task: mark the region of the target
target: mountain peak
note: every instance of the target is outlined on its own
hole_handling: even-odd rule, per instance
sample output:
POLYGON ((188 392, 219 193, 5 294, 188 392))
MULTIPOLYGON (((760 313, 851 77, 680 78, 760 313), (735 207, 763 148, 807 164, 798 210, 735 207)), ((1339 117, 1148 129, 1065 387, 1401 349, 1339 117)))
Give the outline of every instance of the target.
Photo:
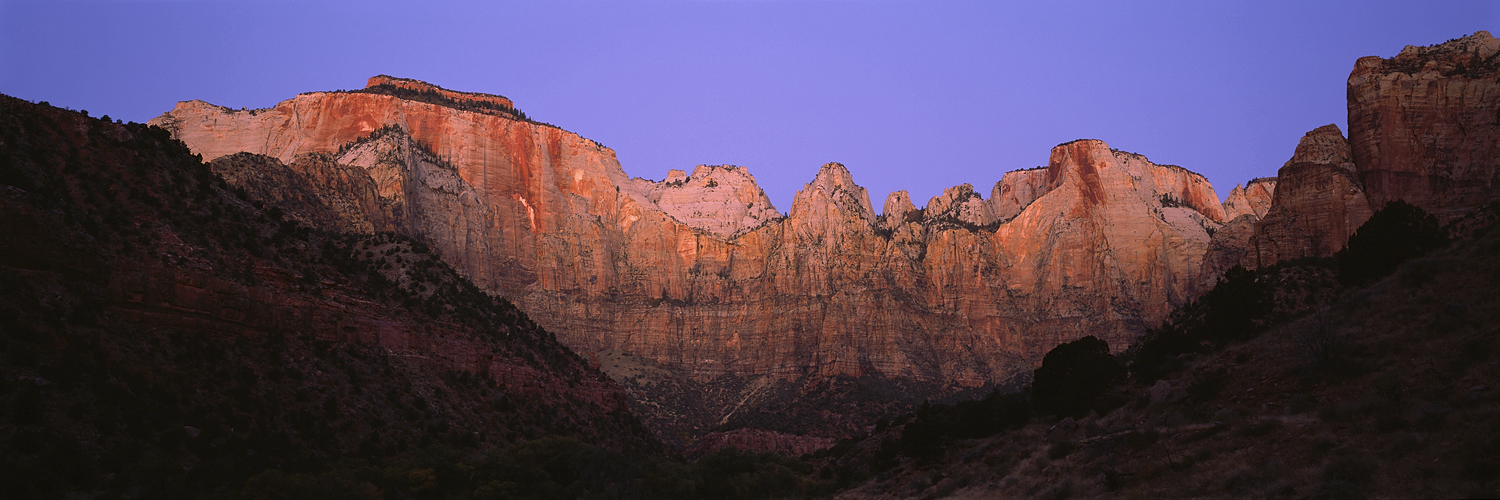
POLYGON ((1301 138, 1292 157, 1283 167, 1302 162, 1338 165, 1351 172, 1355 170, 1348 143, 1340 128, 1334 124, 1328 124, 1308 132, 1301 138))
POLYGON ((794 213, 801 201, 813 196, 830 199, 840 206, 857 212, 860 217, 872 221, 876 218, 866 189, 854 183, 851 172, 842 164, 837 162, 830 162, 823 165, 814 179, 795 195, 793 205, 794 213))
POLYGON ((841 163, 833 162, 823 164, 810 186, 817 186, 831 191, 837 189, 845 189, 849 186, 855 186, 850 171, 841 163))
POLYGON ((746 168, 729 165, 698 165, 690 176, 680 169, 670 169, 667 180, 657 184, 649 197, 664 212, 683 224, 706 231, 722 238, 731 238, 782 217, 746 168))

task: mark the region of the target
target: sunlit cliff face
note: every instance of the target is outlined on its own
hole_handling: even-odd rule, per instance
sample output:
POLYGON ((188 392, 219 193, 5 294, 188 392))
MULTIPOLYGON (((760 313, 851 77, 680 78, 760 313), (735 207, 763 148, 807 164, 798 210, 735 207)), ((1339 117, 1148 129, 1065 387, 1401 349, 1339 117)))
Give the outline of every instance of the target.
MULTIPOLYGON (((266 110, 236 111, 191 101, 156 119, 206 158, 244 150, 290 161, 307 152, 338 153, 336 161, 370 171, 387 206, 401 206, 400 230, 430 240, 438 252, 484 287, 511 297, 567 344, 582 352, 619 349, 678 366, 704 379, 727 373, 789 377, 808 375, 892 376, 976 386, 1004 382, 1058 343, 1093 332, 1119 348, 1189 297, 1211 232, 1226 218, 1212 187, 1200 176, 1178 167, 1155 165, 1142 156, 1112 150, 1102 141, 1084 140, 1057 147, 1047 168, 1004 174, 986 200, 967 185, 950 189, 917 212, 908 200, 887 200, 887 214, 876 216, 867 193, 842 164, 828 164, 799 192, 785 217, 775 209, 745 168, 705 165, 658 182, 628 178, 608 149, 555 127, 526 121, 511 113, 444 101, 425 102, 377 92, 307 93, 266 110), (397 127, 404 133, 352 147, 373 125, 397 127)), ((401 80, 402 88, 461 101, 468 95, 401 80)))

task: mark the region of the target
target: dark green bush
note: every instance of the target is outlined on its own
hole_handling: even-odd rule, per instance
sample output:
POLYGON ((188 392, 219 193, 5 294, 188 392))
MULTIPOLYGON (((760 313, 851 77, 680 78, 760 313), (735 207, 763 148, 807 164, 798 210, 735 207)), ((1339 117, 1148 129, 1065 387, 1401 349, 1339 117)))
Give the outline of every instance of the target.
POLYGON ((1093 336, 1088 336, 1081 339, 1057 346, 1045 356, 1041 367, 1035 370, 1032 389, 1033 404, 1038 414, 1080 416, 1092 409, 1094 401, 1124 376, 1125 370, 1110 353, 1108 343, 1093 336))
POLYGON ((960 439, 974 439, 990 436, 1005 430, 1018 428, 1029 422, 1031 417, 1031 405, 1026 395, 1016 393, 1002 394, 997 391, 980 400, 960 402, 952 405, 942 404, 925 404, 915 412, 911 421, 903 428, 900 442, 881 447, 883 451, 889 449, 887 458, 893 458, 895 452, 914 458, 932 458, 944 444, 960 439))
POLYGON ((1402 263, 1448 244, 1448 237, 1438 224, 1437 219, 1419 208, 1400 200, 1394 200, 1378 211, 1350 237, 1347 247, 1337 254, 1340 282, 1346 285, 1363 285, 1388 275, 1402 263))

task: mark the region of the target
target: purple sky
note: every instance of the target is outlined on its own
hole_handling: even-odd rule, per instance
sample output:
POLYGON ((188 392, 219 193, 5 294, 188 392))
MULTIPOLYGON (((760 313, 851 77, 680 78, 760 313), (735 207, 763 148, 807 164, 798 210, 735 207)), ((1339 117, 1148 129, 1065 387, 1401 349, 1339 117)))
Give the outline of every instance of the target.
POLYGON ((1357 57, 1395 55, 1405 45, 1431 45, 1481 30, 1500 30, 1500 3, 1492 1, 1308 2, 1087 2, 825 1, 535 2, 21 1, 0 0, 0 93, 132 121, 147 121, 182 100, 199 99, 230 107, 267 107, 306 91, 359 88, 376 73, 419 79, 452 89, 503 94, 534 119, 550 122, 614 148, 628 174, 662 180, 668 169, 715 163, 747 166, 781 211, 825 161, 846 163, 879 210, 887 192, 906 188, 919 205, 949 186, 971 182, 984 196, 1005 171, 1045 164, 1052 145, 1080 138, 1097 138, 1160 163, 1178 164, 1209 176, 1222 198, 1236 182, 1275 174, 1305 131, 1332 122, 1346 130, 1345 80, 1357 57))

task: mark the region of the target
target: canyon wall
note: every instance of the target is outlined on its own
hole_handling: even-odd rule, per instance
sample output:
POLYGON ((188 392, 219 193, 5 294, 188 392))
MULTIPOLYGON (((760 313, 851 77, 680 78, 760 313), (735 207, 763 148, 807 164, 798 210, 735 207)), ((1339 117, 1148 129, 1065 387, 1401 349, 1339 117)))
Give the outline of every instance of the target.
POLYGON ((1359 181, 1347 142, 1339 129, 1331 123, 1307 133, 1300 141, 1293 155, 1278 172, 1278 181, 1270 208, 1257 224, 1249 245, 1254 248, 1255 267, 1303 257, 1327 257, 1343 248, 1350 235, 1371 216, 1372 210, 1359 181))
MULTIPOLYGON (((198 158, 160 129, 86 117, 80 113, 0 95, 0 269, 0 309, 7 346, 0 369, 8 381, 25 372, 64 381, 45 395, 37 421, 63 445, 80 447, 82 470, 160 482, 160 471, 218 470, 205 484, 223 484, 223 471, 245 468, 252 474, 281 463, 355 454, 375 460, 438 441, 464 453, 502 448, 519 440, 566 435, 626 452, 659 450, 662 445, 627 412, 627 393, 510 305, 476 289, 418 242, 393 235, 352 235, 314 231, 283 219, 283 211, 317 214, 322 222, 367 228, 383 216, 374 181, 364 168, 348 168, 306 155, 288 167, 273 158, 242 155, 222 158, 229 183, 283 196, 264 200, 220 181, 198 158), (119 466, 132 460, 104 458, 124 451, 151 456, 165 466, 142 469, 119 466), (167 433, 187 427, 198 442, 188 447, 167 433), (320 185, 348 188, 338 192, 312 189, 320 185)), ((12 447, 5 452, 20 456, 34 451, 12 447)))
POLYGON ((1242 215, 1251 215, 1257 220, 1265 216, 1271 205, 1277 182, 1277 177, 1252 179, 1243 185, 1236 185, 1227 196, 1223 204, 1226 220, 1232 220, 1242 215))
MULTIPOLYGON (((1494 199, 1500 95, 1494 86, 1500 43, 1484 31, 1443 45, 1408 49, 1392 59, 1361 58, 1349 79, 1350 138, 1332 124, 1309 132, 1275 178, 1252 180, 1222 203, 1202 176, 1088 139, 1054 147, 1047 166, 1004 173, 985 199, 969 185, 954 186, 919 208, 904 190, 889 195, 879 214, 848 168, 834 162, 821 167, 782 215, 743 168, 722 165, 670 171, 662 182, 626 176, 611 150, 554 126, 531 121, 504 97, 451 91, 413 80, 377 76, 362 90, 306 93, 267 109, 238 111, 191 100, 154 120, 248 190, 291 179, 311 185, 307 192, 266 193, 296 218, 344 231, 395 231, 424 240, 477 284, 510 299, 579 353, 629 353, 690 379, 673 387, 717 384, 720 421, 797 380, 876 378, 927 382, 939 392, 1000 385, 1028 371, 1050 347, 1087 335, 1098 335, 1119 350, 1181 303, 1208 289, 1229 266, 1261 267, 1292 258, 1332 256, 1373 211, 1392 199, 1404 199, 1448 219, 1494 199)), ((644 385, 636 401, 655 397, 644 385)))
POLYGON ((1430 47, 1405 47, 1395 58, 1365 57, 1358 60, 1348 80, 1349 143, 1360 180, 1374 208, 1383 207, 1389 200, 1402 199, 1438 216, 1440 221, 1448 222, 1471 210, 1500 198, 1496 186, 1500 179, 1500 94, 1500 41, 1482 30, 1475 34, 1430 47))
POLYGON ((237 111, 192 100, 153 120, 225 172, 234 153, 249 152, 284 165, 320 191, 348 192, 299 196, 339 206, 334 215, 296 215, 347 230, 389 230, 421 238, 480 286, 508 297, 565 343, 582 353, 621 350, 681 369, 700 381, 728 375, 793 379, 807 376, 896 377, 969 388, 999 384, 1028 371, 1051 346, 1087 335, 1101 336, 1118 350, 1190 297, 1211 232, 1225 221, 1225 211, 1206 179, 1179 167, 1155 165, 1143 156, 1111 150, 1103 141, 1081 140, 1055 147, 1047 167, 1006 173, 985 200, 968 185, 951 188, 918 211, 903 192, 892 196, 879 216, 847 168, 835 162, 822 166, 783 217, 742 167, 704 166, 654 182, 625 175, 611 150, 562 129, 527 120, 497 96, 454 92, 411 80, 376 77, 364 90, 305 93, 269 109, 237 111), (369 185, 345 179, 349 167, 369 173, 369 185))
POLYGON ((1347 140, 1334 124, 1320 127, 1304 135, 1292 157, 1269 184, 1253 181, 1243 190, 1236 186, 1224 203, 1226 212, 1236 218, 1219 231, 1203 260, 1199 290, 1207 290, 1225 270, 1237 264, 1252 269, 1291 259, 1333 256, 1374 212, 1394 200, 1405 200, 1448 222, 1499 198, 1500 169, 1500 40, 1483 31, 1428 48, 1408 46, 1393 58, 1365 57, 1358 60, 1347 82, 1350 135, 1347 140), (1253 188, 1259 184, 1269 188, 1269 202, 1253 188))

